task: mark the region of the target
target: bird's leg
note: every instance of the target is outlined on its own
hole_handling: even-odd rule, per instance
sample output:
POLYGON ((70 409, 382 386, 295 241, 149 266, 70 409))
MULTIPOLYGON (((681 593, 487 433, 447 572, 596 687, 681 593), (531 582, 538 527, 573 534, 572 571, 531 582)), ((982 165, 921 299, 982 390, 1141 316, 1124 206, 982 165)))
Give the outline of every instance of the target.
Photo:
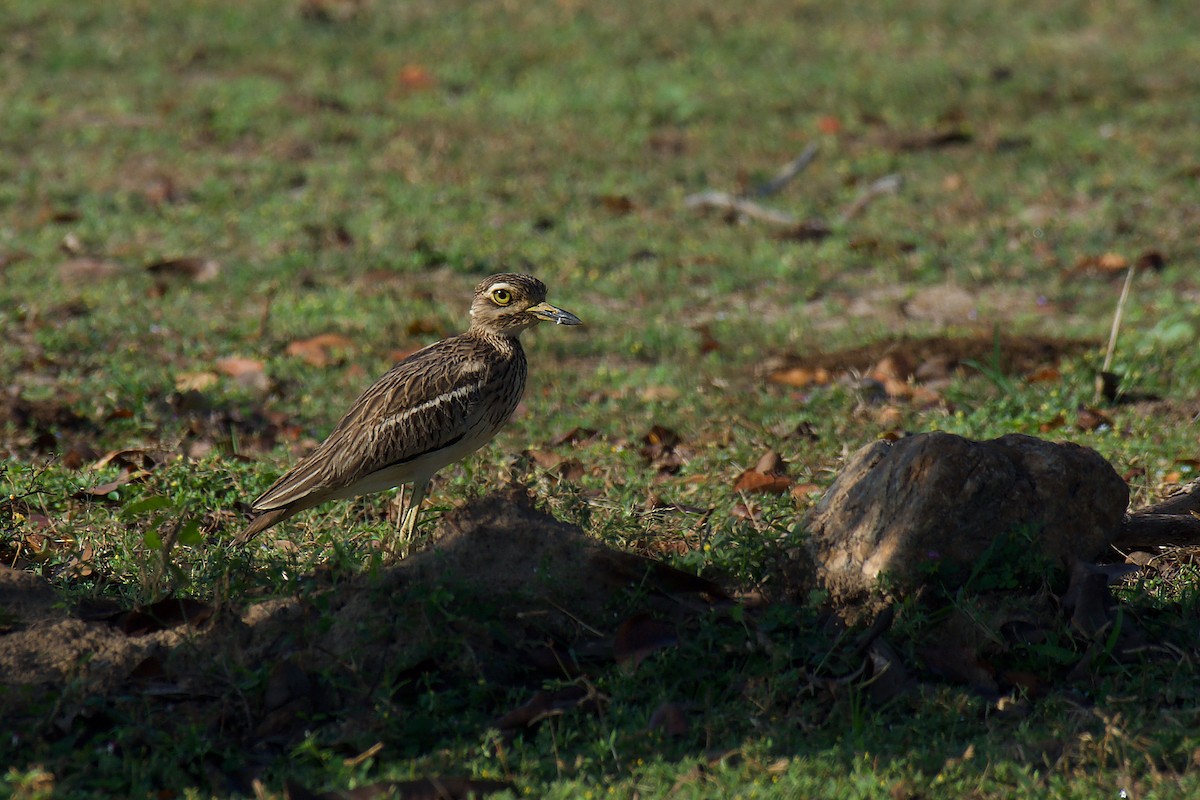
POLYGON ((399 544, 403 550, 407 551, 413 540, 421 505, 426 495, 429 483, 427 479, 414 482, 412 492, 408 502, 405 506, 398 532, 399 544))

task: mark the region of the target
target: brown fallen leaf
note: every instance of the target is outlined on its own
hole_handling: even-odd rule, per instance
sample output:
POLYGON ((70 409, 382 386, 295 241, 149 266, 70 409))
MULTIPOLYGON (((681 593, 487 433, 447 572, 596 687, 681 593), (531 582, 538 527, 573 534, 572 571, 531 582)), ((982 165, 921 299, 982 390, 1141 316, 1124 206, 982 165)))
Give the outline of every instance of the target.
POLYGON ((90 470, 97 470, 112 464, 127 469, 146 471, 151 471, 162 465, 167 463, 175 456, 166 450, 135 448, 126 448, 107 452, 90 466, 90 470))
POLYGON ((1042 365, 1026 375, 1025 379, 1027 383, 1037 383, 1052 382, 1060 380, 1062 376, 1060 371, 1057 367, 1049 365, 1042 365))
POLYGON ((213 607, 193 598, 168 598, 148 605, 136 607, 124 615, 118 624, 118 628, 127 635, 136 637, 186 624, 192 627, 199 627, 213 615, 213 607))
POLYGON ((1129 268, 1129 261, 1122 255, 1112 252, 1108 252, 1098 256, 1093 255, 1083 256, 1077 259, 1074 265, 1065 272, 1067 277, 1089 275, 1099 275, 1109 277, 1114 277, 1122 274, 1129 268))
POLYGON ((266 392, 270 387, 270 381, 265 372, 265 365, 259 360, 236 356, 219 359, 214 365, 216 371, 231 378, 240 385, 253 391, 266 392))
POLYGON ((77 490, 72 496, 77 499, 97 499, 106 498, 109 494, 126 485, 136 478, 140 477, 146 473, 124 467, 115 479, 99 484, 77 490))
POLYGON ((181 257, 183 258, 167 259, 150 263, 145 268, 147 272, 160 277, 174 277, 187 279, 195 283, 202 284, 210 282, 219 277, 222 269, 221 263, 214 259, 199 257, 181 257))
POLYGON ((979 659, 977 652, 970 646, 948 642, 940 643, 919 648, 919 655, 927 668, 945 679, 955 683, 964 684, 978 691, 989 693, 998 692, 998 686, 989 667, 979 659))
POLYGON ((970 143, 974 138, 972 133, 965 129, 956 127, 947 128, 901 135, 894 138, 892 145, 897 150, 909 152, 927 149, 938 149, 951 146, 970 143))
POLYGON ((714 600, 727 600, 730 596, 720 585, 711 580, 677 568, 663 562, 636 554, 612 549, 602 549, 591 552, 588 557, 589 565, 597 570, 597 576, 619 585, 630 585, 647 586, 670 595, 689 594, 700 594, 714 600))
POLYGON ((841 132, 843 126, 841 121, 838 117, 830 115, 823 115, 817 119, 816 126, 819 132, 828 135, 835 135, 841 132))
POLYGON ((867 686, 868 695, 872 701, 879 705, 890 703, 913 689, 913 681, 899 656, 884 639, 879 638, 870 644, 866 657, 870 672, 869 682, 867 686))
POLYGON ((634 202, 627 195, 603 194, 599 199, 600 205, 607 211, 615 215, 623 215, 632 212, 635 208, 634 202))
POLYGON ((1135 267, 1140 271, 1152 270, 1156 272, 1160 271, 1165 267, 1167 260, 1165 256, 1158 250, 1148 250, 1141 254, 1135 263, 1135 267))
POLYGON ((585 469, 583 464, 579 459, 560 455, 549 451, 535 450, 526 450, 526 454, 544 471, 561 479, 572 481, 579 481, 585 474, 585 469))
POLYGON ((791 496, 798 501, 806 502, 822 495, 824 491, 822 487, 814 483, 804 483, 795 485, 791 490, 791 496))
POLYGON ((187 392, 191 391, 202 392, 210 388, 219 382, 220 377, 217 373, 210 371, 182 373, 176 376, 174 381, 176 390, 180 392, 187 392))
POLYGON ((527 702, 497 719, 493 725, 503 732, 512 732, 533 727, 549 717, 562 715, 565 711, 577 708, 585 710, 593 709, 599 706, 600 697, 594 690, 576 683, 554 691, 538 691, 527 702))
POLYGON ((566 444, 575 444, 585 442, 595 438, 598 434, 598 430, 591 428, 579 427, 575 427, 553 437, 549 443, 552 446, 560 446, 566 444))
POLYGON ((768 374, 767 381, 774 384, 789 386, 795 388, 804 388, 810 386, 821 386, 828 385, 832 379, 832 373, 824 367, 813 367, 795 366, 774 371, 768 374))
POLYGON ((662 649, 675 646, 679 643, 678 634, 672 625, 655 619, 645 612, 638 612, 627 619, 619 626, 614 638, 613 645, 614 658, 618 664, 626 664, 635 669, 645 658, 662 649))
POLYGON ((667 737, 680 737, 688 734, 689 726, 686 713, 680 704, 672 702, 664 702, 653 713, 647 725, 647 730, 652 731, 661 730, 667 737))
POLYGON ((767 450, 754 467, 743 471, 734 482, 734 489, 739 492, 780 494, 789 490, 794 482, 786 473, 787 463, 773 450, 767 450))
POLYGON ((654 425, 646 435, 642 437, 643 446, 640 450, 640 454, 649 464, 653 468, 661 474, 673 474, 679 471, 686 461, 688 453, 680 446, 681 440, 680 436, 673 430, 660 425, 654 425))
POLYGON ((1112 419, 1105 412, 1093 407, 1083 407, 1078 410, 1075 423, 1076 427, 1082 431, 1094 431, 1103 428, 1107 428, 1111 429, 1113 425, 1112 419))
POLYGON ((785 227, 773 235, 775 239, 788 242, 808 242, 819 241, 833 234, 833 229, 825 220, 815 217, 806 219, 785 227))
POLYGON ((433 74, 424 66, 417 64, 407 64, 400 69, 396 76, 396 85, 402 92, 411 93, 427 91, 436 87, 437 81, 433 74))
POLYGON ((325 367, 335 362, 344 352, 353 349, 354 343, 348 337, 337 333, 327 333, 317 335, 308 339, 293 341, 286 348, 287 355, 298 358, 315 367, 325 367))
POLYGON ((1066 419, 1063 413, 1059 413, 1053 418, 1039 424, 1039 431, 1043 433, 1047 433, 1063 427, 1066 423, 1066 419))

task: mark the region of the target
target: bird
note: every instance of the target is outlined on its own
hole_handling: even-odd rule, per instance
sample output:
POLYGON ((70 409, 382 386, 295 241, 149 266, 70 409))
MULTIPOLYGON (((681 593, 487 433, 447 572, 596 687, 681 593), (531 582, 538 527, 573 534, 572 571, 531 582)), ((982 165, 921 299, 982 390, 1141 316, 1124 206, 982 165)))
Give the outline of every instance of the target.
POLYGON ((232 541, 242 546, 266 529, 304 510, 332 500, 347 499, 412 483, 412 494, 399 524, 399 539, 404 545, 412 540, 420 507, 434 473, 466 457, 490 441, 510 418, 522 396, 527 374, 527 361, 519 339, 522 332, 542 322, 573 326, 583 324, 577 316, 546 302, 547 288, 542 281, 525 273, 497 273, 477 284, 469 311, 470 323, 466 332, 428 345, 397 363, 358 397, 325 440, 251 503, 255 518, 232 541))

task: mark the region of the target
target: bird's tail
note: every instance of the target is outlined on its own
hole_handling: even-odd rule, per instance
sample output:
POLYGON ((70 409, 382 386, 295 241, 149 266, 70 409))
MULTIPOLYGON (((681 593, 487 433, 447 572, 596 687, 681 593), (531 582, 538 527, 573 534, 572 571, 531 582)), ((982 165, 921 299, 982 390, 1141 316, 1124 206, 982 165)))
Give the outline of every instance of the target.
POLYGON ((244 530, 233 539, 233 546, 243 546, 260 533, 288 517, 292 516, 298 510, 294 508, 284 507, 264 511, 254 518, 244 530))

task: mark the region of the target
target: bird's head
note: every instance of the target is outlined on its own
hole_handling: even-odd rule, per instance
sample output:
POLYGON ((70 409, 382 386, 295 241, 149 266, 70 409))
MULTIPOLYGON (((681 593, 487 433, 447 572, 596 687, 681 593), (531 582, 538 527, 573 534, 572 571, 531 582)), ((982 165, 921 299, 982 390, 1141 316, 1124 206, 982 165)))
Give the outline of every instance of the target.
POLYGON ((530 275, 515 273, 499 273, 489 277, 476 286, 470 311, 472 328, 492 334, 515 337, 528 328, 542 321, 568 325, 579 325, 582 321, 572 314, 545 302, 546 288, 542 282, 530 275))

